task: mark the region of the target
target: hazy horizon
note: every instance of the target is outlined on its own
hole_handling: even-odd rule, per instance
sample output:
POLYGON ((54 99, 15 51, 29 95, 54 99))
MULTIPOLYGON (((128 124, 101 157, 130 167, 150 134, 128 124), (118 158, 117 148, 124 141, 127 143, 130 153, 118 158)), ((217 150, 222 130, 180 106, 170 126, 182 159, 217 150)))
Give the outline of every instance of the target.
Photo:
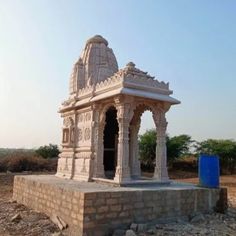
MULTIPOLYGON (((204 1, 190 1, 186 0, 172 1, 110 1, 102 0, 98 2, 93 0, 86 1, 40 0, 0 0, 0 115, 0 147, 19 148, 32 148, 51 143, 60 145, 62 120, 57 112, 62 101, 68 97, 69 85, 69 78, 74 62, 78 59, 87 39, 97 34, 101 35, 107 39, 116 56, 120 68, 124 67, 129 61, 133 61, 138 67, 161 81, 169 82, 174 97, 181 101, 180 105, 172 106, 167 114, 168 126, 167 132, 172 136, 182 134, 191 135, 193 139, 199 141, 210 138, 221 139, 236 139, 236 92, 236 43, 236 2, 232 0, 226 1, 214 0, 204 1)), ((141 133, 153 126, 152 116, 146 112, 142 120, 141 133)))

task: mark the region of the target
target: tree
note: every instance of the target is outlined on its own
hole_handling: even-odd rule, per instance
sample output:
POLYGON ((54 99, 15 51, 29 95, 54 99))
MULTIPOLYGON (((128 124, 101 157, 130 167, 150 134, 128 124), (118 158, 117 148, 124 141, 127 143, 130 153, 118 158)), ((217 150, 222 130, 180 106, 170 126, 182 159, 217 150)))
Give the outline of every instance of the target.
MULTIPOLYGON (((156 130, 154 129, 150 129, 152 130, 147 130, 144 134, 139 136, 139 143, 140 159, 142 164, 148 167, 153 167, 156 154, 156 130)), ((192 143, 194 142, 189 135, 182 134, 184 135, 182 135, 171 137, 167 136, 166 138, 167 154, 167 159, 169 162, 174 160, 175 159, 182 157, 182 156, 190 153, 190 148, 192 143)))
POLYGON ((35 152, 42 157, 46 159, 58 157, 59 153, 60 153, 57 145, 50 144, 48 145, 42 146, 38 148, 35 152))
POLYGON ((226 170, 230 171, 231 174, 234 173, 236 166, 236 141, 232 140, 224 140, 208 139, 197 144, 197 151, 200 155, 201 154, 218 155, 220 158, 220 163, 222 168, 226 170))
POLYGON ((139 149, 140 159, 142 164, 149 168, 153 166, 153 163, 155 159, 156 147, 156 130, 154 129, 149 129, 151 130, 147 130, 144 134, 139 136, 139 149))
POLYGON ((167 152, 168 161, 171 161, 179 158, 186 155, 189 155, 190 153, 191 144, 194 142, 189 135, 182 134, 182 135, 171 137, 167 136, 166 140, 167 152))

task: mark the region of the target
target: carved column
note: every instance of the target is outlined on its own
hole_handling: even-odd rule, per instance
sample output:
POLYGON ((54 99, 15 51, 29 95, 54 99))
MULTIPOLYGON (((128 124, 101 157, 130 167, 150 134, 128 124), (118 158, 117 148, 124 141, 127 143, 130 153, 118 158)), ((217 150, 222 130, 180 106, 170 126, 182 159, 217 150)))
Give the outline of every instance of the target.
POLYGON ((156 164, 155 168, 154 177, 153 178, 158 180, 161 181, 167 181, 169 180, 167 166, 167 160, 166 141, 166 128, 168 123, 166 122, 165 113, 164 111, 159 111, 153 115, 156 127, 157 134, 156 143, 156 164))
POLYGON ((131 159, 130 162, 131 174, 132 178, 139 178, 141 174, 141 170, 140 166, 139 155, 138 136, 138 134, 140 126, 140 120, 139 123, 130 126, 130 155, 131 159))
POLYGON ((115 175, 114 180, 115 181, 119 183, 125 182, 130 180, 130 176, 129 155, 129 124, 132 111, 131 107, 129 103, 124 103, 122 100, 118 99, 114 101, 116 102, 117 115, 117 118, 119 126, 118 148, 117 163, 116 171, 115 175))
POLYGON ((98 144, 97 161, 97 168, 96 177, 103 178, 105 178, 104 169, 103 157, 104 151, 104 132, 105 122, 103 122, 99 124, 98 133, 98 144))
POLYGON ((95 154, 94 175, 94 177, 99 178, 105 178, 104 170, 103 157, 104 146, 103 144, 104 140, 104 136, 105 118, 105 114, 98 114, 101 112, 101 108, 99 113, 99 111, 95 111, 97 112, 96 120, 95 138, 94 142, 95 154))
POLYGON ((73 147, 72 165, 71 176, 70 178, 72 179, 75 173, 74 174, 75 170, 75 161, 77 141, 77 131, 76 127, 77 121, 77 116, 75 112, 74 117, 74 121, 73 126, 70 127, 70 143, 73 147))

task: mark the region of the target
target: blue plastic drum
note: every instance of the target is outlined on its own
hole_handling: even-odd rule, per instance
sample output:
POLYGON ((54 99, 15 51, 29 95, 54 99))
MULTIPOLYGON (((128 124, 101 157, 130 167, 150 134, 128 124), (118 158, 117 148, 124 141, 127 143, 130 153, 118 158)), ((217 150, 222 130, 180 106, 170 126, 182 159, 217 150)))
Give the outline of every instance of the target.
POLYGON ((218 188, 219 186, 219 178, 220 174, 219 165, 219 157, 214 155, 200 155, 199 160, 198 166, 199 176, 199 180, 200 184, 202 187, 213 188, 218 188))

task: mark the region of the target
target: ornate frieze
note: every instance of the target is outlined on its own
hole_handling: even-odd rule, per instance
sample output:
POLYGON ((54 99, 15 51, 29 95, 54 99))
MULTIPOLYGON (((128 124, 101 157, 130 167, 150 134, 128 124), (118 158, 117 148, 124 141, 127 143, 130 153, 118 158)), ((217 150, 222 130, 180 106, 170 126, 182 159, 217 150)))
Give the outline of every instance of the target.
POLYGON ((82 112, 77 114, 77 118, 78 124, 77 122, 78 139, 78 146, 82 146, 87 144, 86 143, 91 139, 91 133, 92 119, 91 121, 92 115, 92 111, 88 111, 86 112, 82 112))
POLYGON ((74 125, 74 121, 72 117, 65 117, 63 121, 63 126, 66 127, 70 127, 74 125))
POLYGON ((90 128, 85 128, 84 131, 84 140, 90 140, 90 132, 91 134, 90 128))
POLYGON ((78 140, 79 142, 82 141, 83 137, 83 134, 82 129, 78 128, 78 140))

